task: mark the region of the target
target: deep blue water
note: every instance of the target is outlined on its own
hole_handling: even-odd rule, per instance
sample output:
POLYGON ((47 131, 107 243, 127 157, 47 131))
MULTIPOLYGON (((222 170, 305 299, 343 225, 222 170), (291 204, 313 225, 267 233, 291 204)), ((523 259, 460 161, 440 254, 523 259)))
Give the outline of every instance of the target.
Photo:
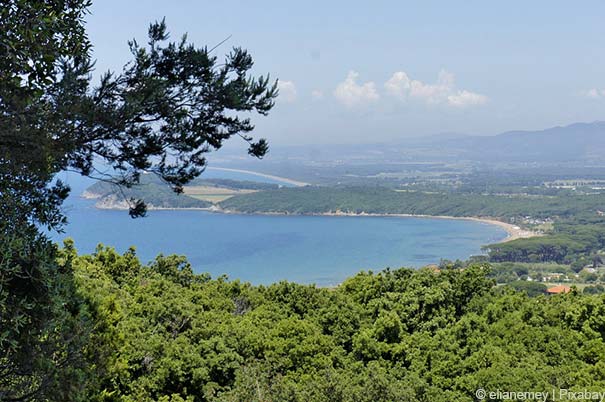
POLYGON ((81 253, 92 253, 98 243, 109 245, 121 252, 134 245, 143 262, 151 261, 158 253, 186 255, 197 272, 209 272, 214 277, 225 274, 232 279, 239 279, 257 284, 266 284, 285 279, 302 283, 315 283, 323 286, 335 284, 363 269, 379 270, 386 267, 419 266, 439 262, 440 258, 463 259, 481 253, 480 246, 505 238, 505 230, 495 226, 472 221, 417 218, 230 215, 195 211, 150 211, 147 218, 132 220, 125 211, 107 211, 94 208, 94 202, 77 198, 87 183, 71 179, 74 196, 66 202, 65 208, 70 222, 63 234, 52 234, 55 240, 60 241, 66 237, 72 237, 81 253))

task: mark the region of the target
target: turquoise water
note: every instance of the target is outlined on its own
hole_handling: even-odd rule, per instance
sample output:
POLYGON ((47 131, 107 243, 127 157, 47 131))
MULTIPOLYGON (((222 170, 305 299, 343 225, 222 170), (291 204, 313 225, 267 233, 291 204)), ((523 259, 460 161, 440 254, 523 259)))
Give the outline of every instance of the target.
MULTIPOLYGON (((322 286, 334 285, 363 269, 379 270, 388 267, 394 268, 404 266, 416 267, 439 262, 440 258, 465 259, 472 255, 480 254, 482 245, 503 239, 506 235, 504 230, 496 226, 474 221, 416 218, 376 217, 269 216, 216 214, 199 211, 150 211, 147 218, 132 220, 125 211, 107 211, 94 208, 95 203, 72 196, 66 204, 66 211, 70 222, 63 234, 52 234, 55 240, 60 241, 66 237, 72 237, 81 253, 92 253, 98 243, 109 244, 121 252, 134 245, 143 262, 151 261, 158 253, 186 255, 197 272, 208 272, 214 277, 225 274, 232 279, 239 279, 257 284, 266 284, 285 279, 302 283, 315 283, 322 286)), ((74 194, 80 194, 83 185, 74 185, 74 194)))

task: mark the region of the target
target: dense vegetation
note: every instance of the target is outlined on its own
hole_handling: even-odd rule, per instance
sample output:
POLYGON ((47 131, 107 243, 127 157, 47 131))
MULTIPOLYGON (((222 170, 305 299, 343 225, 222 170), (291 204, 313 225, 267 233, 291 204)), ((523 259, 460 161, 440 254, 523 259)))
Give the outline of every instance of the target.
POLYGON ((94 324, 88 347, 95 352, 88 364, 96 365, 99 374, 78 391, 84 400, 161 401, 199 401, 210 400, 237 401, 473 401, 476 388, 495 389, 501 388, 543 390, 563 388, 600 390, 605 386, 605 297, 577 294, 532 298, 523 293, 497 286, 487 277, 489 266, 474 263, 463 269, 444 267, 441 271, 400 269, 356 274, 334 290, 283 282, 264 287, 193 274, 185 259, 175 256, 159 258, 148 267, 140 264, 132 250, 123 255, 101 246, 93 256, 77 256, 70 243, 60 254, 60 266, 73 271, 83 303, 79 307, 94 324))
POLYGON ((605 217, 596 215, 588 215, 584 214, 579 216, 562 220, 555 222, 552 232, 546 236, 524 239, 518 239, 513 241, 487 246, 492 261, 544 262, 571 264, 580 269, 585 266, 591 264, 599 252, 605 248, 605 217))
POLYGON ((275 212, 299 214, 325 213, 338 211, 354 213, 444 215, 453 216, 483 216, 507 218, 523 216, 531 216, 536 218, 563 217, 570 217, 589 211, 594 213, 605 205, 605 194, 563 197, 511 195, 507 196, 449 193, 431 193, 415 191, 396 191, 383 187, 315 187, 309 186, 300 188, 284 188, 276 190, 243 195, 231 198, 221 203, 224 208, 248 213, 257 212, 275 212))
MULTIPOLYGON (((5 401, 309 401, 471 401, 476 388, 540 389, 562 388, 603 390, 605 383, 605 300, 598 285, 585 292, 546 298, 526 284, 520 292, 494 285, 486 264, 415 271, 407 269, 359 274, 332 290, 286 283, 258 286, 195 274, 182 256, 159 257, 147 267, 139 262, 133 249, 123 255, 101 246, 93 256, 78 256, 70 242, 61 251, 48 241, 41 228, 60 229, 65 220, 60 207, 70 190, 54 177, 59 171, 72 170, 119 186, 134 218, 145 214, 145 204, 136 195, 157 197, 157 204, 170 203, 162 189, 130 189, 147 172, 152 172, 177 193, 203 172, 206 153, 219 148, 235 135, 249 143, 249 155, 262 157, 268 150, 265 140, 252 140, 251 111, 265 116, 273 106, 277 87, 266 77, 250 77, 253 61, 247 52, 237 47, 220 62, 207 48, 196 48, 185 39, 170 44, 164 21, 150 25, 147 46, 131 41, 132 60, 121 73, 104 75, 96 88, 91 85, 93 66, 83 20, 91 1, 43 1, 5 0, 0 9, 0 400, 5 401)), ((379 189, 275 190, 224 204, 249 212, 266 208, 268 194, 283 212, 309 213, 333 211, 508 216, 523 214, 571 218, 600 206, 601 196, 571 198, 564 202, 557 198, 422 195, 379 189)), ((560 234, 603 244, 588 227, 582 231, 559 224, 560 234)))
POLYGON ((128 207, 128 200, 135 199, 144 199, 148 207, 153 208, 206 208, 213 205, 209 202, 197 199, 184 195, 177 195, 163 183, 158 180, 146 180, 142 179, 142 184, 126 189, 121 189, 110 183, 102 182, 98 182, 94 184, 87 189, 87 195, 99 199, 99 206, 108 208, 113 207, 128 207))
POLYGON ((243 189, 252 190, 271 190, 280 188, 282 186, 278 184, 271 183, 267 183, 245 180, 222 179, 218 178, 211 179, 203 177, 194 180, 189 184, 192 186, 214 186, 223 188, 239 190, 243 189))
MULTIPOLYGON (((250 156, 263 157, 269 149, 266 140, 251 137, 254 114, 267 115, 273 107, 277 92, 277 82, 271 83, 268 77, 250 75, 254 62, 247 51, 236 47, 220 61, 213 49, 195 47, 185 37, 172 43, 164 20, 149 25, 147 42, 129 41, 132 58, 119 73, 108 72, 93 78, 94 64, 84 22, 91 0, 5 0, 0 3, 0 401, 44 400, 72 400, 73 391, 87 384, 86 376, 93 376, 98 365, 83 371, 86 362, 98 351, 86 341, 92 329, 75 291, 72 270, 57 266, 55 247, 48 240, 43 229, 60 230, 66 221, 61 206, 70 189, 55 176, 60 172, 69 170, 126 188, 138 183, 143 172, 153 172, 176 193, 204 171, 207 153, 217 149, 235 135, 246 142, 250 156)), ((127 200, 131 217, 141 217, 147 212, 144 201, 132 197, 127 200)))

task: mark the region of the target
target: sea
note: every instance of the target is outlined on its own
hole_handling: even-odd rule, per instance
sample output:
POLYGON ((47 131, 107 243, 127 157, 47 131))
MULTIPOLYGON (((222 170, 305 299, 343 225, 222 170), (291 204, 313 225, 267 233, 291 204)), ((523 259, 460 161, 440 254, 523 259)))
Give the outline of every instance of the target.
MULTIPOLYGON (((52 232, 51 237, 60 244, 65 238, 73 238, 79 253, 93 253, 99 244, 112 247, 122 253, 134 246, 142 262, 150 262, 158 255, 185 255, 197 273, 209 273, 214 278, 225 275, 230 279, 266 285, 284 280, 321 286, 335 286, 362 270, 380 271, 385 268, 418 267, 439 263, 441 259, 463 259, 483 253, 481 246, 505 239, 508 233, 500 227, 477 221, 406 217, 336 216, 291 216, 228 214, 189 210, 151 210, 145 218, 131 219, 126 211, 96 209, 94 200, 82 199, 81 194, 93 181, 73 174, 63 173, 59 177, 71 185, 72 193, 63 206, 69 222, 62 233, 52 232)), ((280 181, 247 173, 215 170, 208 170, 205 177, 258 181, 275 183, 280 181)))

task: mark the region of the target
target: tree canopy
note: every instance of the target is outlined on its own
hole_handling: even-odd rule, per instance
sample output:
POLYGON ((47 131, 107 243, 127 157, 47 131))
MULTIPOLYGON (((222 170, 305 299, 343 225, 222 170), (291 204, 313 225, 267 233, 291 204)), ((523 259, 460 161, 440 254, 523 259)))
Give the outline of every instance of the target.
MULTIPOLYGON (((90 56, 91 45, 84 30, 83 19, 90 2, 86 1, 29 2, 15 0, 5 3, 1 9, 0 36, 0 176, 5 200, 2 204, 5 214, 11 208, 16 215, 54 228, 63 222, 58 207, 67 194, 67 189, 60 181, 48 186, 57 172, 69 170, 127 187, 137 183, 143 171, 155 173, 176 192, 182 191, 182 186, 202 173, 206 164, 205 153, 220 148, 225 140, 237 135, 249 143, 249 155, 262 158, 269 148, 264 139, 255 140, 249 135, 253 128, 250 113, 269 114, 277 94, 276 83, 271 83, 268 76, 255 78, 248 74, 254 62, 246 50, 235 48, 221 61, 213 53, 215 49, 197 48, 185 38, 170 43, 165 21, 150 24, 146 46, 142 46, 135 39, 129 42, 133 59, 118 73, 106 72, 95 87, 92 83, 93 62, 90 56)), ((140 200, 133 200, 131 215, 138 216, 145 214, 145 204, 140 200)))
POLYGON ((112 249, 101 245, 93 255, 79 257, 69 241, 61 252, 61 261, 74 269, 77 286, 100 330, 92 341, 94 350, 107 351, 104 372, 98 375, 96 400, 143 401, 465 401, 474 401, 477 388, 510 390, 599 389, 605 385, 605 344, 603 340, 605 303, 604 295, 588 296, 576 292, 555 296, 494 286, 487 264, 471 264, 462 269, 450 264, 440 269, 401 269, 359 273, 333 289, 284 282, 263 286, 194 274, 184 256, 160 256, 147 266, 139 263, 132 249, 121 256, 112 249))
MULTIPOLYGON (((262 158, 268 150, 267 141, 251 137, 253 114, 268 115, 277 94, 277 85, 266 76, 255 77, 249 74, 254 61, 246 50, 236 47, 221 59, 214 54, 219 50, 195 47, 186 37, 171 42, 164 21, 151 23, 144 46, 133 40, 129 42, 132 59, 120 72, 106 72, 96 84, 90 43, 83 25, 91 0, 2 0, 0 4, 0 400, 44 399, 50 395, 61 400, 69 400, 62 393, 79 388, 88 372, 95 372, 85 341, 95 329, 74 289, 73 272, 57 265, 56 248, 44 235, 42 228, 60 230, 66 219, 60 206, 69 194, 68 186, 55 178, 60 171, 74 171, 125 188, 137 184, 143 172, 152 172, 178 194, 182 186, 200 175, 206 166, 206 154, 221 147, 226 140, 238 136, 249 144, 249 155, 262 158)), ((143 200, 130 199, 130 214, 134 217, 145 215, 146 206, 143 200)))

